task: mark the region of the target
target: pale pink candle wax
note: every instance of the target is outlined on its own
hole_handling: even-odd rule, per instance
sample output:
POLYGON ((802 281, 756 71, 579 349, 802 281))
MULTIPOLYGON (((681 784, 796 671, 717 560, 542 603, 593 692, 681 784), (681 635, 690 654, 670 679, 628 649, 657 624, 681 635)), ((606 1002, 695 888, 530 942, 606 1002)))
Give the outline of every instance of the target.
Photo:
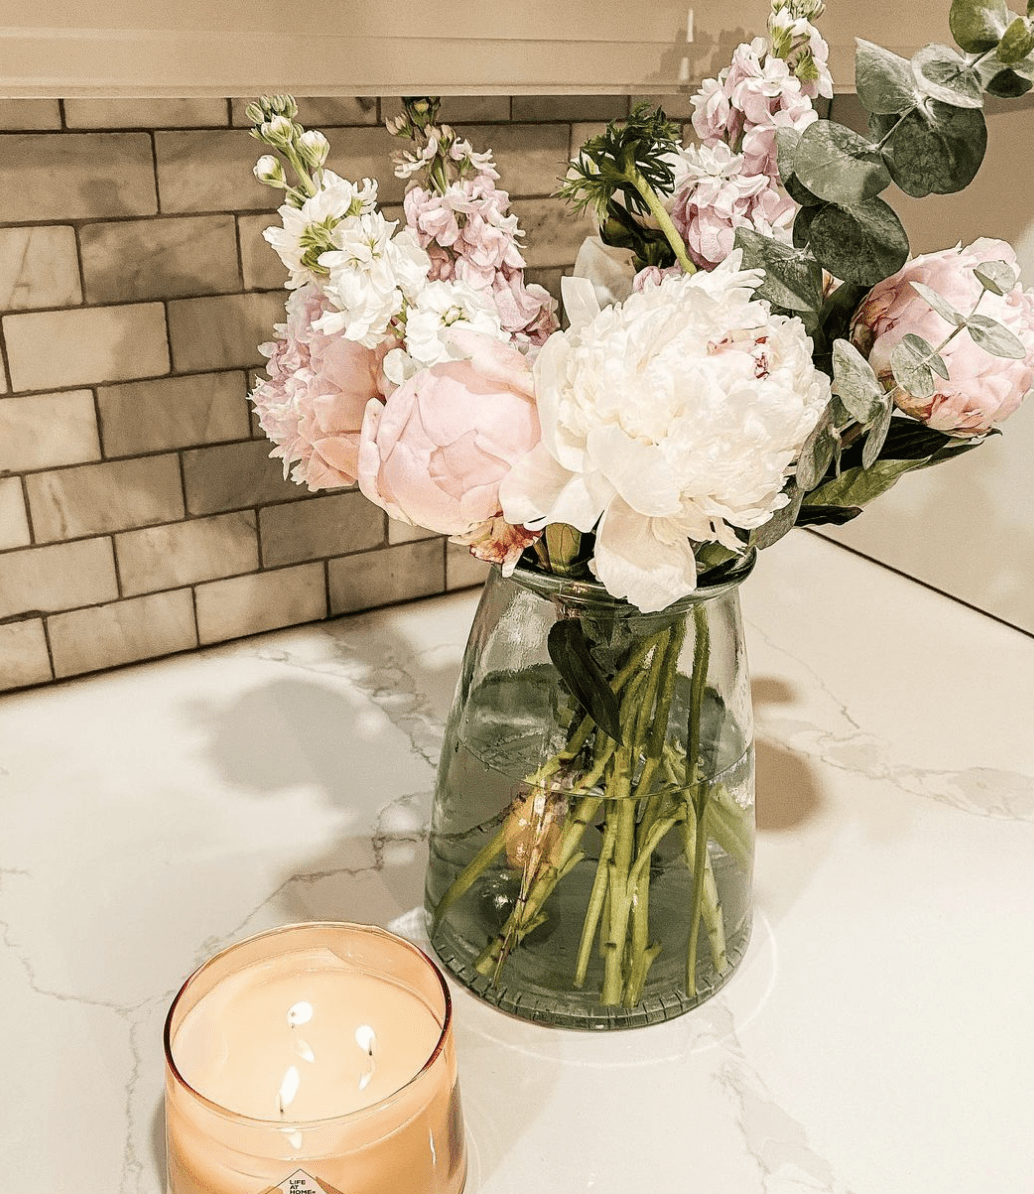
POLYGON ((341 924, 313 924, 279 929, 233 946, 206 964, 185 984, 170 1012, 166 1028, 167 1067, 166 1100, 169 1194, 267 1194, 281 1190, 299 1194, 460 1194, 465 1178, 465 1154, 447 986, 433 964, 412 945, 378 928, 341 924))

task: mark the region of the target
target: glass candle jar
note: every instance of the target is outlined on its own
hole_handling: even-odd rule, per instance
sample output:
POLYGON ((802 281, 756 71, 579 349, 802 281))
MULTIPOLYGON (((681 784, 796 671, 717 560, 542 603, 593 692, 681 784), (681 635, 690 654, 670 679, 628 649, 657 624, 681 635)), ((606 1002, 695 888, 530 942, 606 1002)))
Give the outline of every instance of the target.
POLYGON ((278 928, 231 946, 205 963, 186 981, 171 1006, 165 1025, 168 1194, 383 1194, 459 1194, 465 1182, 466 1158, 448 988, 438 969, 417 947, 380 928, 342 923, 312 923, 278 928))

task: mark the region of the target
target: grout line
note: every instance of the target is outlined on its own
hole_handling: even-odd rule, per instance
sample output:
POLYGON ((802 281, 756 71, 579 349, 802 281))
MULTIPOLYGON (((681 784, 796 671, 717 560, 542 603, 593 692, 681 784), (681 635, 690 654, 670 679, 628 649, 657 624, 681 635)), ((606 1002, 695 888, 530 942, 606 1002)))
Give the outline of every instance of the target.
POLYGON ((887 571, 951 601, 960 606, 981 615, 1026 637, 1034 639, 1034 632, 937 586, 888 563, 859 549, 826 536, 814 528, 804 528, 807 532, 841 550, 871 563, 887 571))

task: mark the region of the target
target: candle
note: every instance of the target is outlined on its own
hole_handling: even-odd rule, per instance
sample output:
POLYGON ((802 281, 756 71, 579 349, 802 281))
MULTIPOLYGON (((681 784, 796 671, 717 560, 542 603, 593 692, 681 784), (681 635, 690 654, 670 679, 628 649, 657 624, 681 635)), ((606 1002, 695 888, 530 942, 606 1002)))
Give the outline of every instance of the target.
POLYGON ((330 923, 290 926, 239 943, 210 960, 189 978, 172 1005, 166 1025, 166 1112, 169 1194, 352 1194, 459 1194, 465 1177, 465 1154, 447 986, 429 959, 409 943, 377 928, 330 923))

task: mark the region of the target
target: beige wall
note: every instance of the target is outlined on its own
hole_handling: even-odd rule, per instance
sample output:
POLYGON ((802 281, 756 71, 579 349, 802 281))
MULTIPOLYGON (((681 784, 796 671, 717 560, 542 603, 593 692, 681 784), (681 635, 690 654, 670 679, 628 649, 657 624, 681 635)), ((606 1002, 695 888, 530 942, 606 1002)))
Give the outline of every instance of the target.
MULTIPOLYGON (((822 533, 1026 630, 1034 632, 1034 424, 1034 395, 1002 427, 1003 434, 962 458, 927 471, 909 475, 852 524, 822 533)), ((897 192, 886 196, 907 226, 913 253, 925 253, 984 236, 1001 237, 1017 247, 1026 287, 1034 289, 1034 101, 1026 99, 988 104, 989 145, 982 169, 969 188, 955 195, 916 200, 897 192)), ((833 101, 832 118, 857 126, 863 115, 854 96, 837 96, 833 101)))

